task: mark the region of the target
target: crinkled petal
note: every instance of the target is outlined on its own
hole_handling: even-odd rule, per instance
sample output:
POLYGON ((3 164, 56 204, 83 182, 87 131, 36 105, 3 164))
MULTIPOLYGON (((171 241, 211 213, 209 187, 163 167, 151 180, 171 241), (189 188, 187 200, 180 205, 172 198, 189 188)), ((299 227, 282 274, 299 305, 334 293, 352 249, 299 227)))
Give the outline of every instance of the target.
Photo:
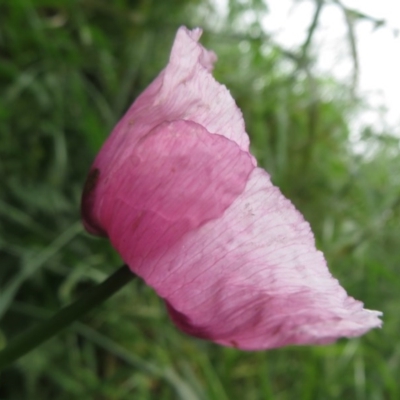
MULTIPOLYGON (((198 43, 202 30, 198 28, 191 31, 182 26, 177 33, 168 65, 144 92, 139 96, 116 126, 104 145, 97 158, 97 163, 101 165, 104 172, 124 162, 125 158, 129 157, 130 148, 135 146, 137 141, 155 127, 163 122, 183 119, 195 122, 206 128, 209 132, 220 134, 237 143, 244 152, 249 150, 249 138, 245 131, 242 114, 226 87, 217 82, 211 74, 213 64, 216 60, 216 55, 198 43)), ((255 166, 257 162, 252 157, 252 161, 255 166)))
POLYGON ((254 168, 250 155, 240 149, 236 143, 220 135, 212 134, 197 123, 182 120, 160 124, 138 142, 128 158, 108 175, 102 172, 102 164, 95 162, 92 172, 96 177, 96 181, 90 183, 83 200, 83 216, 86 227, 93 232, 106 234, 125 260, 134 263, 139 258, 146 257, 150 259, 158 252, 176 242, 183 234, 200 226, 211 219, 220 217, 244 189, 249 175, 254 168))
POLYGON ((245 190, 225 212, 221 218, 213 220, 186 235, 166 252, 151 260, 144 260, 139 264, 125 257, 133 271, 140 274, 167 302, 172 318, 181 329, 192 335, 209 339, 221 344, 250 350, 271 348, 293 344, 316 344, 329 343, 340 337, 359 336, 372 328, 381 326, 378 312, 363 309, 363 304, 346 295, 345 291, 331 275, 321 252, 316 250, 313 235, 308 224, 290 202, 271 183, 267 173, 257 168, 252 173, 245 190))
POLYGON ((190 334, 209 339, 221 344, 246 349, 265 349, 291 344, 307 344, 328 343, 342 336, 356 336, 380 325, 379 312, 364 310, 362 303, 351 298, 330 274, 322 254, 316 249, 310 228, 301 215, 270 181, 267 173, 255 167, 256 163, 248 151, 249 143, 241 113, 226 88, 215 81, 210 72, 216 57, 197 43, 202 31, 179 28, 167 67, 134 103, 117 125, 96 158, 84 189, 82 201, 82 215, 85 226, 92 233, 107 236, 131 269, 146 280, 166 302, 172 318, 180 328, 190 334))

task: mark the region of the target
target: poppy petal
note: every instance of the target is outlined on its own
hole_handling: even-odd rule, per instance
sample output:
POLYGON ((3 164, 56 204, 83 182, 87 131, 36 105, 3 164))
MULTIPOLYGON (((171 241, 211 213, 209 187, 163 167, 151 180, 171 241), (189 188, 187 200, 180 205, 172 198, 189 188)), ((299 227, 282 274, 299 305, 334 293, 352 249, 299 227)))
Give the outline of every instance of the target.
POLYGON ((319 344, 332 342, 340 337, 358 336, 373 328, 382 325, 378 317, 381 313, 363 309, 363 304, 348 296, 337 280, 331 276, 322 253, 315 248, 315 241, 309 225, 302 216, 271 182, 267 173, 257 168, 252 172, 245 190, 225 212, 222 217, 208 222, 197 229, 189 232, 165 254, 156 260, 145 260, 138 270, 147 282, 165 299, 174 322, 183 330, 192 335, 209 339, 221 344, 251 350, 272 348, 292 344, 319 344), (158 271, 149 274, 145 271, 158 271))

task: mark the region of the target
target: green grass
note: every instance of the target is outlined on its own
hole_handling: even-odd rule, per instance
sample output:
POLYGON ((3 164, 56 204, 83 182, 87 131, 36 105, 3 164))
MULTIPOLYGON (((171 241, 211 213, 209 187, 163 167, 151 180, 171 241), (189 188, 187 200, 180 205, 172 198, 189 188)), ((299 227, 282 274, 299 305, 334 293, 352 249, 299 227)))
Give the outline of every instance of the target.
MULTIPOLYGON (((331 399, 371 400, 400 398, 398 375, 400 368, 400 307, 398 302, 400 262, 399 242, 400 222, 399 141, 389 133, 366 128, 363 139, 374 151, 366 157, 353 154, 349 145, 349 120, 358 106, 346 88, 338 82, 314 74, 311 61, 301 57, 301 50, 289 54, 253 26, 251 33, 238 31, 233 23, 216 32, 203 2, 107 1, 0 0, 0 260, 0 345, 77 298, 88 288, 104 280, 122 262, 107 242, 84 233, 79 220, 80 195, 91 161, 115 123, 135 98, 165 65, 177 26, 201 24, 205 29, 203 43, 217 52, 219 59, 215 72, 217 79, 227 85, 243 111, 254 154, 279 186, 309 220, 332 271, 351 295, 363 301, 368 308, 384 311, 384 327, 360 338, 322 347, 293 347, 263 352, 241 352, 185 336, 173 326, 160 299, 138 279, 78 323, 24 357, 0 376, 0 399, 108 399, 256 400, 331 399), (203 13, 193 12, 200 4, 203 13)), ((232 6, 231 21, 237 19, 248 7, 260 5, 258 0, 247 6, 232 6)))

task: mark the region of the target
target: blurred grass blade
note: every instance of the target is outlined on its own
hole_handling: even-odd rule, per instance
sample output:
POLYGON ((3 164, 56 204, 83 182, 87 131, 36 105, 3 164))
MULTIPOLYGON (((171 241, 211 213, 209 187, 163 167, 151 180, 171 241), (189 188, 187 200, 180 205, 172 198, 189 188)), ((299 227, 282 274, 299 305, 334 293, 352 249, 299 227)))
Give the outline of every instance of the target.
POLYGON ((74 223, 47 247, 31 260, 26 263, 23 268, 2 291, 0 298, 0 319, 8 308, 22 283, 38 270, 46 262, 58 252, 70 241, 77 235, 83 231, 83 229, 80 221, 74 223))

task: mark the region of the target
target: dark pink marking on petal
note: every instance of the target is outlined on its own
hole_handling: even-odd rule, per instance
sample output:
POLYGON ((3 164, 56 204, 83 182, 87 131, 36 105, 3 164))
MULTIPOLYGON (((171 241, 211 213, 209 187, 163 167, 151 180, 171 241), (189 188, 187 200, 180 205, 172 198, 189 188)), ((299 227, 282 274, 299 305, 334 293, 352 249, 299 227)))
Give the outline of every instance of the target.
POLYGON ((81 211, 82 219, 85 229, 90 233, 95 235, 107 237, 106 233, 93 221, 91 217, 93 209, 95 205, 95 191, 99 180, 100 174, 100 170, 97 168, 93 168, 89 173, 85 183, 82 195, 81 211))
POLYGON ((252 160, 248 153, 241 150, 238 145, 222 136, 210 133, 200 125, 187 121, 176 121, 161 124, 138 142, 124 162, 106 176, 101 175, 92 201, 91 222, 97 226, 98 230, 106 232, 114 246, 135 272, 140 273, 136 265, 138 260, 153 258, 160 252, 165 251, 183 235, 212 219, 220 217, 244 189, 249 175, 253 168, 252 160))

